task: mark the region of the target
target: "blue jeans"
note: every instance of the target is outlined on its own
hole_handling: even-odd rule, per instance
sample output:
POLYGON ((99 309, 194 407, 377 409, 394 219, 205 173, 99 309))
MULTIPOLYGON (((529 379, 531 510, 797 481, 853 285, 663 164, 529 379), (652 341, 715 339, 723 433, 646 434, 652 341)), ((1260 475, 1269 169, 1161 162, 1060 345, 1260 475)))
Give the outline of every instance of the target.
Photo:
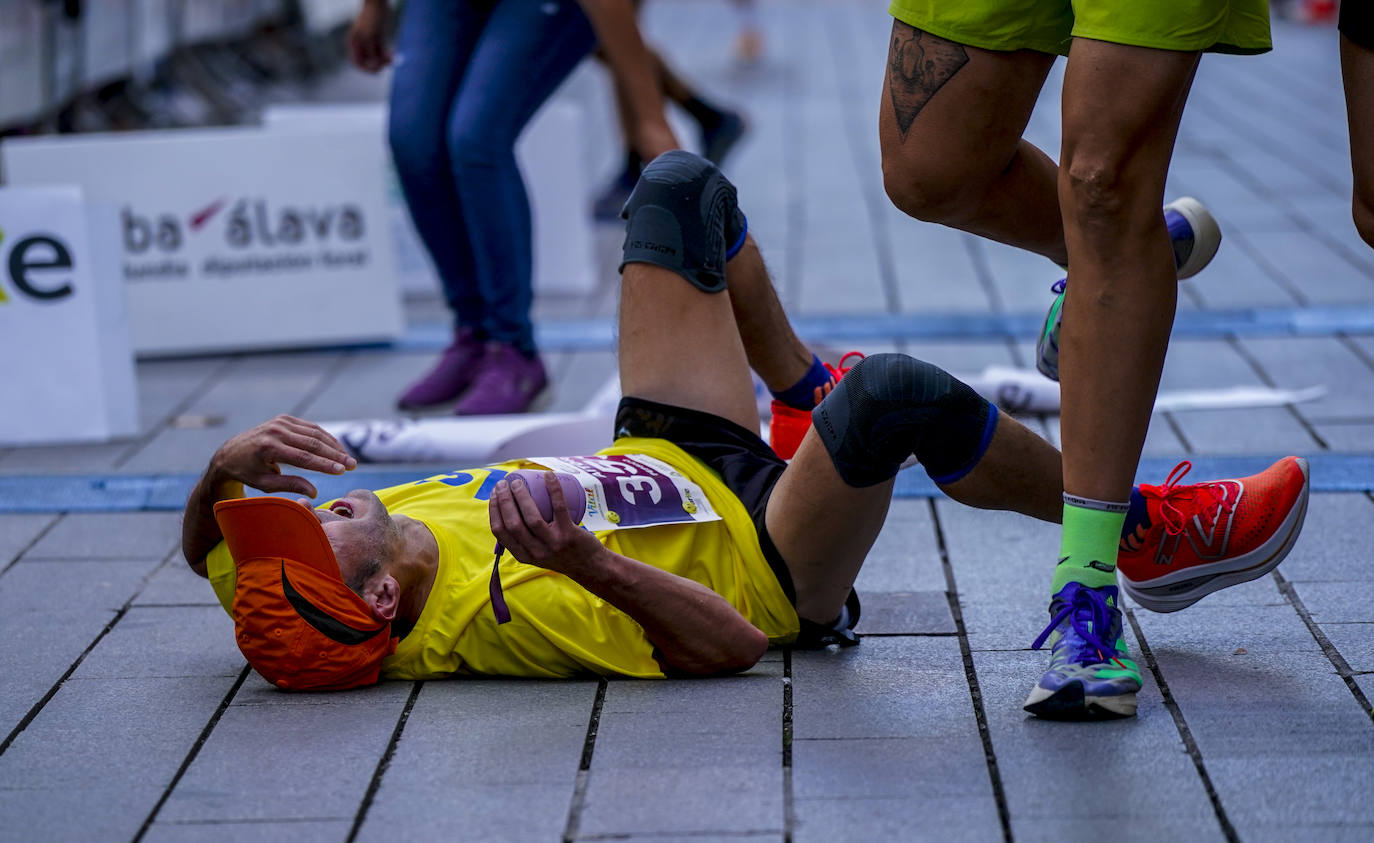
POLYGON ((396 64, 390 96, 389 141, 406 201, 420 236, 432 256, 458 324, 493 339, 512 344, 527 354, 535 352, 530 314, 532 295, 532 234, 529 202, 514 154, 514 143, 531 116, 597 43, 594 32, 576 0, 406 0, 396 40, 396 64))

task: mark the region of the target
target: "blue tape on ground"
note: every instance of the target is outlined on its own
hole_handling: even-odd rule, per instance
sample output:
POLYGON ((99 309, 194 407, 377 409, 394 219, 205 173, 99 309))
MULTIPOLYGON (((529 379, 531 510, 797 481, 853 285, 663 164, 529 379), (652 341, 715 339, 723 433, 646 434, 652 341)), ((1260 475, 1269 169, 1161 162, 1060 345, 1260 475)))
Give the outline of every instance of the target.
MULTIPOLYGON (((165 474, 161 475, 0 475, 0 514, 70 512, 180 511, 198 477, 192 474, 165 474)), ((1316 492, 1374 492, 1374 454, 1344 454, 1320 453, 1307 457, 1311 466, 1312 489, 1316 492)), ((378 489, 411 482, 446 470, 433 466, 361 468, 340 477, 310 475, 320 494, 316 502, 332 499, 356 488, 378 489)), ((1255 474, 1280 457, 1276 456, 1225 456, 1221 457, 1188 457, 1194 465, 1185 482, 1255 474)), ((898 475, 894 493, 897 498, 944 497, 920 468, 913 468, 898 475)), ((1143 459, 1137 476, 1140 482, 1160 484, 1180 459, 1152 457, 1143 459)))
MULTIPOLYGON (((1044 313, 989 314, 985 313, 907 314, 874 313, 793 318, 793 325, 799 336, 808 341, 849 340, 983 340, 1034 338, 1042 325, 1044 313)), ((1181 310, 1176 317, 1173 332, 1174 337, 1215 338, 1230 336, 1325 336, 1337 333, 1374 333, 1374 307, 1310 307, 1221 310, 1181 310)), ((539 348, 549 352, 607 350, 613 347, 616 326, 610 318, 544 321, 535 326, 539 348)), ((438 351, 452 341, 448 326, 441 325, 416 326, 390 348, 417 351, 438 351)))

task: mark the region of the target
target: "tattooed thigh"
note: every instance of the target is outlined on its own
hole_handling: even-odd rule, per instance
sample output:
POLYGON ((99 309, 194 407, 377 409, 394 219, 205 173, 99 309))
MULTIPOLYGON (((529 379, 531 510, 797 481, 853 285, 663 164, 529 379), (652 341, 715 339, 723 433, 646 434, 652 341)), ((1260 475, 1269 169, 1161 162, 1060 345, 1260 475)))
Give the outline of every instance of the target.
POLYGON ((904 139, 914 120, 929 101, 969 60, 965 46, 917 29, 899 20, 894 20, 889 52, 887 78, 888 88, 898 126, 904 139))

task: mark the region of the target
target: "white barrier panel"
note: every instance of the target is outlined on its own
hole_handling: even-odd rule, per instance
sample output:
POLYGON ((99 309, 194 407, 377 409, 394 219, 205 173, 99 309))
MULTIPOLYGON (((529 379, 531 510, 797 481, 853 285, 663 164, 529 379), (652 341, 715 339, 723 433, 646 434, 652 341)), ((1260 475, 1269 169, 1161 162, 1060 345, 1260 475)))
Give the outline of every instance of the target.
POLYGON ((116 273, 101 273, 88 234, 87 208, 77 187, 0 189, 0 354, 5 361, 0 378, 0 445, 106 440, 137 433, 137 402, 127 324, 124 320, 121 283, 116 273))
MULTIPOLYGON (((517 141, 516 156, 529 194, 533 232, 533 288, 538 292, 586 294, 595 288, 592 226, 589 214, 589 189, 583 151, 585 120, 579 102, 558 96, 540 109, 517 141)), ((263 112, 263 125, 271 131, 371 131, 377 140, 379 165, 386 169, 391 222, 402 289, 407 292, 432 293, 441 289, 437 273, 413 224, 392 164, 386 140, 387 111, 384 103, 367 104, 298 104, 271 106, 263 112)))
POLYGON ((208 129, 57 138, 42 137, 7 140, 0 148, 5 173, 11 184, 34 185, 70 183, 81 184, 89 201, 116 206, 134 347, 138 354, 167 354, 273 348, 395 339, 403 324, 387 222, 383 174, 376 161, 376 138, 371 132, 271 135, 256 129, 208 129))

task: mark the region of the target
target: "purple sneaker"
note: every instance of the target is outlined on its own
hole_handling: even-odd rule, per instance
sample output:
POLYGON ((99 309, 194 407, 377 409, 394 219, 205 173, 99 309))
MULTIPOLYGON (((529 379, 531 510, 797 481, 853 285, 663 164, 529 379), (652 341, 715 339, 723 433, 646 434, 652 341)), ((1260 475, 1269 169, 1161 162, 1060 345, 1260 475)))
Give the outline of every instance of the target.
POLYGON ((398 400, 398 409, 411 410, 427 408, 453 401, 469 387, 477 376, 484 351, 484 343, 477 338, 472 328, 459 328, 453 341, 444 351, 432 370, 422 378, 408 387, 398 400))
POLYGON ((547 384, 546 372, 539 357, 527 358, 509 344, 489 341, 471 386, 455 407, 454 413, 458 415, 484 415, 521 413, 528 410, 536 397, 547 384))

